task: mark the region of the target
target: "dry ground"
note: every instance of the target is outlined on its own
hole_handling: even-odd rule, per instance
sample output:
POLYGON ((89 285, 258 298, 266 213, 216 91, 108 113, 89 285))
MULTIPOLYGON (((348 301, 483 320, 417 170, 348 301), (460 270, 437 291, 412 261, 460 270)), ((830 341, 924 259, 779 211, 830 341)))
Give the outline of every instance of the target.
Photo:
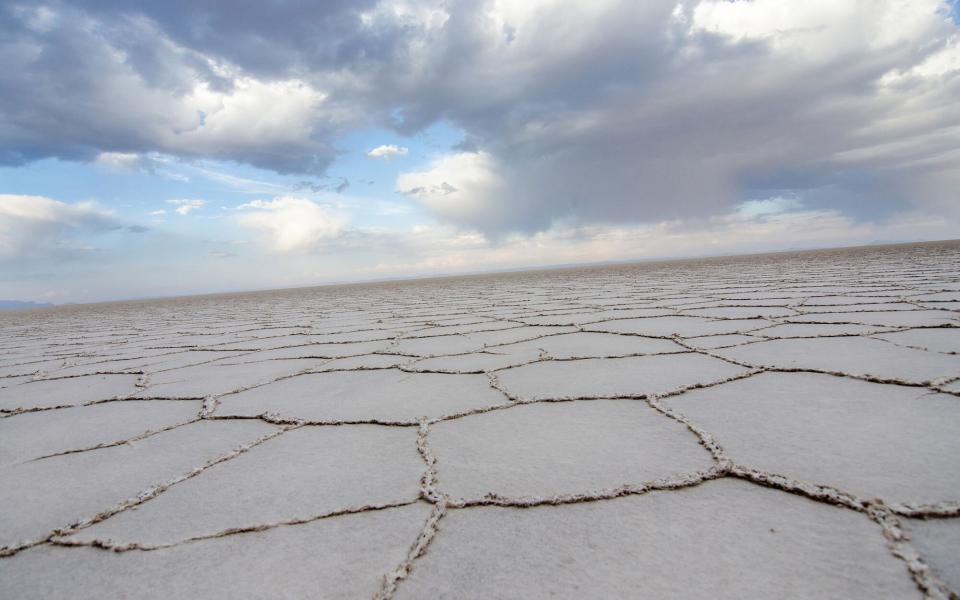
POLYGON ((960 243, 937 243, 268 292, 83 306, 0 315, 0 596, 7 598, 307 598, 912 597, 950 597, 960 585, 960 243))

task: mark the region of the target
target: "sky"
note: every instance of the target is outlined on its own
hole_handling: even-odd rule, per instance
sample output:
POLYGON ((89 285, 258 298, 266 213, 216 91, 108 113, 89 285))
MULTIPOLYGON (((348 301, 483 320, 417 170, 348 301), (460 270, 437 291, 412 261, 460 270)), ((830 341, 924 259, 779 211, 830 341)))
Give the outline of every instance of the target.
POLYGON ((234 0, 0 2, 0 299, 64 303, 299 286, 581 263, 960 238, 960 6, 941 0, 594 0, 326 0, 234 0))

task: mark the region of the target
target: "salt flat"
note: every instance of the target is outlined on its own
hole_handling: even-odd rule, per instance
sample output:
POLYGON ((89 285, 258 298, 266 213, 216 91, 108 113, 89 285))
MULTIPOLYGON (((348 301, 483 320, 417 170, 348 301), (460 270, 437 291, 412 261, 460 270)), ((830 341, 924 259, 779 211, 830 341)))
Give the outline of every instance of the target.
POLYGON ((941 242, 102 304, 0 313, 0 598, 196 597, 211 598, 580 598, 647 597, 800 598, 957 597, 960 580, 960 242, 941 242))

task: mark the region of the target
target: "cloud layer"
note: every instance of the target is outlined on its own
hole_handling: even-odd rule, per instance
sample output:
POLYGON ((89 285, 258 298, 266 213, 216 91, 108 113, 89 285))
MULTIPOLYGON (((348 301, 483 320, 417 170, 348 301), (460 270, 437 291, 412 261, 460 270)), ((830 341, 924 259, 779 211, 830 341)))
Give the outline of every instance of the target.
MULTIPOLYGON (((125 166, 146 152, 237 161, 285 173, 321 175, 338 155, 337 137, 358 128, 376 126, 411 135, 442 119, 465 131, 460 147, 400 177, 396 187, 448 223, 501 238, 515 231, 530 234, 558 227, 703 218, 726 213, 743 201, 791 195, 813 208, 839 210, 856 218, 877 218, 912 209, 960 217, 960 37, 943 1, 765 0, 652 0, 648 2, 551 0, 452 2, 428 0, 335 1, 320 4, 239 2, 228 7, 206 0, 184 4, 101 0, 0 7, 0 51, 13 68, 0 71, 0 164, 18 164, 50 156, 125 166)), ((402 155, 400 147, 380 146, 370 156, 402 155)))
POLYGON ((320 243, 335 238, 341 231, 346 221, 343 217, 308 199, 293 197, 279 197, 268 201, 258 200, 242 205, 240 209, 246 212, 238 217, 238 221, 241 226, 261 232, 268 248, 275 252, 283 253, 308 251, 316 248, 320 243))
MULTIPOLYGON (((121 224, 116 221, 113 216, 93 203, 87 202, 71 204, 39 196, 0 194, 0 261, 15 260, 21 261, 39 258, 65 258, 94 249, 87 240, 89 236, 122 229, 121 224)), ((135 226, 127 229, 132 233, 142 233, 147 229, 135 226)))

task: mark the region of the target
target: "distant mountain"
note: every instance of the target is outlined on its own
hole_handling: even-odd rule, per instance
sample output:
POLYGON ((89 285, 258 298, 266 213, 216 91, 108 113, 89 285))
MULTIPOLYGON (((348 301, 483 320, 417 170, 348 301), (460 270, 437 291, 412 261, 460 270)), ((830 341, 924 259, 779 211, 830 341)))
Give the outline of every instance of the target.
POLYGON ((53 303, 41 303, 29 301, 7 300, 0 300, 0 310, 12 310, 34 308, 42 308, 55 306, 53 303))

